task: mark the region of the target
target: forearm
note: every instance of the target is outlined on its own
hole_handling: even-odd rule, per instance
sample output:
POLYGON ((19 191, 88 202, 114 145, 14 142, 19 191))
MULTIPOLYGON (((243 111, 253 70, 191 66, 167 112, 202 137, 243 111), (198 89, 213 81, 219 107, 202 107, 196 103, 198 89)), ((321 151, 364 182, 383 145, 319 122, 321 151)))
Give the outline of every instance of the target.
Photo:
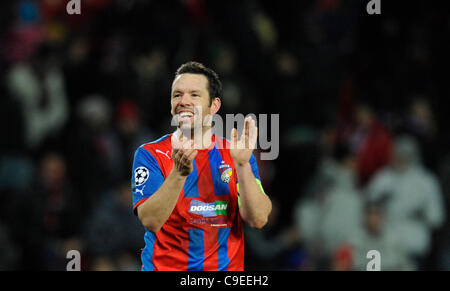
POLYGON ((144 226, 151 231, 155 233, 160 230, 171 214, 177 202, 178 198, 186 180, 187 176, 183 176, 172 170, 169 174, 164 182, 158 190, 143 203, 138 206, 138 216, 144 226))
POLYGON ((263 193, 254 176, 249 163, 242 165, 236 165, 236 169, 239 183, 239 190, 241 203, 239 212, 240 211, 241 218, 252 227, 257 228, 262 228, 267 223, 268 217, 271 211, 272 207, 271 201, 267 195, 263 193))

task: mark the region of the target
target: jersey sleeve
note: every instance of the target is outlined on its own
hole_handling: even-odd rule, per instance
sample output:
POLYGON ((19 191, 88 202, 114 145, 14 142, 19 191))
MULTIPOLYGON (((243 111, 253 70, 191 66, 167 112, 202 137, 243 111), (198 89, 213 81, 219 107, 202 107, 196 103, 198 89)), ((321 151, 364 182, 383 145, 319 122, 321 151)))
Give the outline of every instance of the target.
POLYGON ((152 154, 144 148, 141 147, 136 150, 134 157, 134 160, 132 170, 131 186, 132 190, 133 200, 133 211, 136 216, 137 214, 137 206, 141 204, 153 194, 160 188, 164 181, 164 177, 158 163, 152 154))
POLYGON ((258 167, 256 159, 254 155, 252 154, 251 158, 250 158, 249 162, 251 166, 252 171, 256 179, 260 181, 262 179, 260 179, 258 167))

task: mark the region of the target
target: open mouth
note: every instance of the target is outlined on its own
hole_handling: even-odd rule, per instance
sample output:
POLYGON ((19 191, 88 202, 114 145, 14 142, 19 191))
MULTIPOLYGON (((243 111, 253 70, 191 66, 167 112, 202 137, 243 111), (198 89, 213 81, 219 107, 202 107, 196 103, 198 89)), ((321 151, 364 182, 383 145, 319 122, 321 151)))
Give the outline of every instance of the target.
POLYGON ((194 118, 194 112, 187 110, 181 110, 177 112, 178 118, 178 122, 183 123, 191 123, 194 118))
POLYGON ((190 118, 194 116, 194 114, 192 112, 188 111, 182 111, 178 113, 180 118, 190 118))

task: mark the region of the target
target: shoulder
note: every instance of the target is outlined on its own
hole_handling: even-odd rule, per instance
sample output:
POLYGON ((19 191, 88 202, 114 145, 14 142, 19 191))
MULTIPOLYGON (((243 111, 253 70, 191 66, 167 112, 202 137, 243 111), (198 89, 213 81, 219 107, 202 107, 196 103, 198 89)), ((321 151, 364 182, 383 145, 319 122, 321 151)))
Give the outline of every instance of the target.
POLYGON ((134 156, 135 161, 145 160, 152 162, 157 162, 158 158, 160 154, 167 156, 170 160, 171 142, 171 137, 170 139, 171 134, 167 134, 156 140, 151 142, 145 143, 139 146, 136 150, 134 156))
POLYGON ((137 152, 140 151, 147 151, 151 153, 158 149, 162 151, 168 148, 172 149, 171 148, 171 134, 167 134, 153 141, 149 142, 143 144, 138 147, 137 152))
POLYGON ((144 167, 148 169, 153 169, 157 171, 161 171, 165 168, 168 167, 171 162, 171 134, 168 134, 154 141, 142 144, 143 145, 139 146, 135 152, 134 157, 133 168, 144 167))
POLYGON ((426 187, 431 188, 438 188, 440 185, 439 181, 437 177, 434 173, 427 169, 421 166, 415 168, 413 180, 416 181, 420 181, 421 184, 426 187))

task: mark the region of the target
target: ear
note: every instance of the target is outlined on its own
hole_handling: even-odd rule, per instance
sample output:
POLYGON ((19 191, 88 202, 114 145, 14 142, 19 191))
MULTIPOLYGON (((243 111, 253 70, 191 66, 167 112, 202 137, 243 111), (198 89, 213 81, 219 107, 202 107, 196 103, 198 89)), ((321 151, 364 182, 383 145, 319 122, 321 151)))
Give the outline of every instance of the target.
POLYGON ((216 114, 219 110, 221 106, 221 99, 216 97, 215 97, 212 102, 210 110, 210 114, 212 115, 216 114))

